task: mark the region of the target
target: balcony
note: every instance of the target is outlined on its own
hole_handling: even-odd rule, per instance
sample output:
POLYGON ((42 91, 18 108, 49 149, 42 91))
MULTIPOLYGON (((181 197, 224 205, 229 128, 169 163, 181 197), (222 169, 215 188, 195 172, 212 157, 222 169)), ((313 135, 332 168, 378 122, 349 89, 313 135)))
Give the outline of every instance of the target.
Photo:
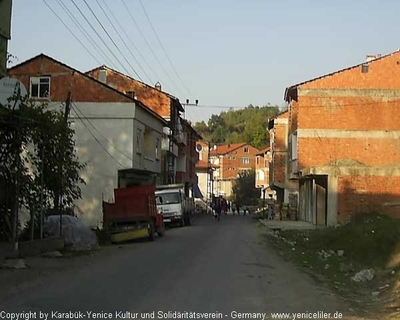
MULTIPOLYGON (((169 151, 169 146, 170 138, 168 137, 164 138, 162 138, 161 143, 161 149, 164 151, 169 151)), ((173 148, 172 152, 177 158, 178 154, 178 147, 176 143, 173 143, 173 148)))

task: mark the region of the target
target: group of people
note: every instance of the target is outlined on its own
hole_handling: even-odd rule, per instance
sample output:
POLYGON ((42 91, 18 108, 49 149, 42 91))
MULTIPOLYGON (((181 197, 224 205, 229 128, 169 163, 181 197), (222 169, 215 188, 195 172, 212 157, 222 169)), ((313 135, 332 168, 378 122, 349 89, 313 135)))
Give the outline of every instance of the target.
POLYGON ((245 205, 241 206, 240 204, 235 202, 231 202, 220 196, 213 199, 211 203, 211 207, 213 211, 214 217, 219 220, 220 216, 228 214, 230 211, 234 215, 240 215, 241 209, 243 213, 243 215, 249 214, 249 211, 247 206, 245 205))

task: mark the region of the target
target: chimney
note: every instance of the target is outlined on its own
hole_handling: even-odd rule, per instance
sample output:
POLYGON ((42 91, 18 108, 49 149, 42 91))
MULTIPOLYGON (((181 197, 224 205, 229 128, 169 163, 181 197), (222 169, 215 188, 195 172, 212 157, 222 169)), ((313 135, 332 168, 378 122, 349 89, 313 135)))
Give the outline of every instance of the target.
POLYGON ((124 93, 132 99, 136 99, 136 96, 134 91, 127 91, 124 93))
POLYGON ((99 70, 98 80, 101 82, 106 84, 107 82, 107 77, 106 70, 99 70))
POLYGON ((376 59, 381 57, 381 54, 377 54, 373 55, 369 54, 371 55, 367 55, 366 58, 366 62, 369 62, 376 59))
POLYGON ((155 84, 155 88, 160 91, 161 91, 161 86, 160 82, 158 82, 155 84))

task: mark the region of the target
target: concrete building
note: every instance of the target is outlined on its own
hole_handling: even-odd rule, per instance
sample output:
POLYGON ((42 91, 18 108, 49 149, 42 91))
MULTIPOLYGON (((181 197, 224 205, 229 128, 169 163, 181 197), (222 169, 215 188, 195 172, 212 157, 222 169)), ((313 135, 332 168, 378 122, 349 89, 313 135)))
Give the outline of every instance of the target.
POLYGON ((195 175, 195 166, 198 160, 198 154, 195 150, 195 146, 200 137, 190 125, 182 116, 184 111, 179 99, 163 91, 160 83, 151 86, 110 68, 106 66, 101 66, 85 73, 86 74, 140 101, 166 120, 170 125, 165 128, 162 143, 162 148, 164 152, 162 160, 164 173, 161 178, 161 183, 183 183, 190 186, 198 181, 195 175))
POLYGON ((163 128, 168 125, 166 120, 137 100, 75 69, 44 54, 41 54, 33 58, 11 68, 8 73, 22 82, 28 90, 30 97, 39 102, 46 102, 49 108, 64 108, 68 93, 71 92, 71 112, 69 118, 70 124, 75 131, 76 147, 77 155, 82 163, 86 163, 86 169, 80 174, 87 184, 81 186, 82 192, 82 200, 78 200, 75 205, 75 213, 84 221, 91 226, 99 226, 102 222, 102 199, 113 202, 113 192, 114 188, 143 183, 154 183, 161 174, 161 141, 163 133, 163 128))

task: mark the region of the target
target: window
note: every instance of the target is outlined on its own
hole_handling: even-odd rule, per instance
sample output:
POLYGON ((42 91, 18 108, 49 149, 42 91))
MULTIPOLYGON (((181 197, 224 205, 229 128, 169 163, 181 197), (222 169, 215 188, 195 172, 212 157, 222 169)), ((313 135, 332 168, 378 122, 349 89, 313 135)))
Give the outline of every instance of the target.
POLYGON ((31 77, 30 80, 30 97, 35 98, 50 98, 50 77, 31 77))
POLYGON ((264 161, 264 167, 268 167, 268 161, 266 158, 264 161))
POLYGON ((142 130, 138 128, 137 130, 136 143, 136 152, 140 154, 142 151, 142 130))
POLYGON ((243 149, 245 153, 249 153, 249 148, 248 147, 244 147, 244 149, 243 149))
POLYGON ((260 158, 258 155, 256 158, 256 164, 259 165, 260 163, 260 158))
POLYGON ((155 144, 156 142, 154 134, 154 130, 149 129, 151 128, 146 127, 143 132, 143 136, 141 138, 142 143, 141 144, 141 151, 144 155, 145 159, 154 161, 155 155, 155 144))
POLYGON ((160 158, 160 139, 158 138, 156 138, 156 142, 155 155, 157 160, 161 159, 160 158))
POLYGON ((296 160, 297 158, 297 145, 298 141, 297 136, 297 132, 295 132, 289 136, 289 140, 291 147, 289 150, 291 151, 291 160, 296 160))
POLYGON ((250 164, 250 159, 248 158, 242 158, 242 163, 245 164, 250 164))

